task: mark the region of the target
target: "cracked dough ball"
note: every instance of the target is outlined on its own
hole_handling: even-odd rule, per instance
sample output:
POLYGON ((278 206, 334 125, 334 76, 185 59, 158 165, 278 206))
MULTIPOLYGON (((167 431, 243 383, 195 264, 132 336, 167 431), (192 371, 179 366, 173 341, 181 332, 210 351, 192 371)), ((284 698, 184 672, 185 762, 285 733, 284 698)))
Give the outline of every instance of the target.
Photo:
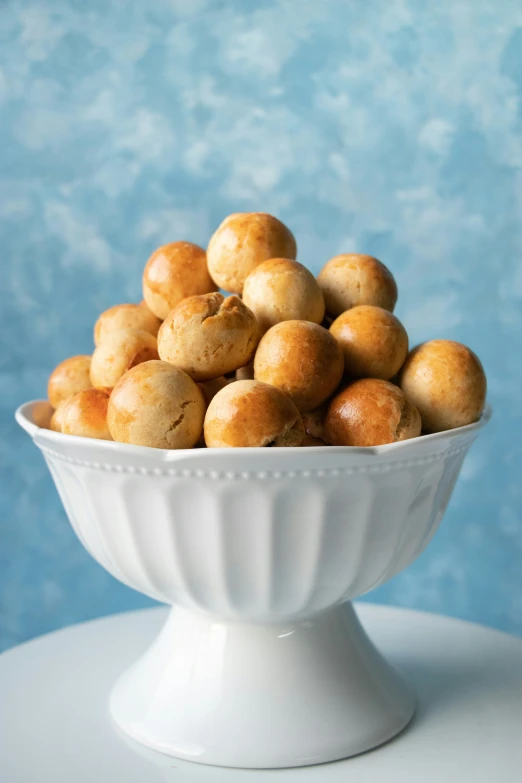
POLYGON ((315 409, 330 396, 339 385, 343 372, 344 364, 343 355, 335 338, 320 325, 305 321, 293 320, 280 323, 271 328, 261 339, 254 360, 255 379, 272 385, 280 389, 290 397, 301 412, 315 409))
POLYGON ((145 267, 143 275, 143 295, 148 308, 161 320, 165 319, 171 310, 183 299, 190 296, 208 293, 216 290, 216 286, 210 276, 207 265, 207 258, 204 249, 190 242, 181 241, 171 243, 158 248, 149 259, 145 267))
POLYGON ((151 311, 141 305, 131 304, 121 304, 112 307, 102 313, 96 322, 94 329, 94 342, 96 347, 115 331, 119 331, 123 329, 131 329, 148 332, 155 337, 162 322, 151 311))
POLYGON ((243 301, 254 313, 263 332, 279 322, 290 320, 304 320, 320 324, 323 319, 325 311, 323 295, 315 278, 308 269, 296 261, 284 258, 272 258, 258 265, 246 278, 243 290, 243 301))
POLYGON ((51 405, 54 409, 58 408, 60 404, 68 400, 78 392, 93 387, 90 378, 91 356, 85 355, 77 355, 69 358, 63 361, 54 369, 49 378, 48 385, 48 398, 51 405))
POLYGON ((181 368, 197 381, 204 381, 224 375, 245 365, 251 360, 259 341, 259 327, 252 311, 236 296, 225 297, 218 292, 205 295, 190 297, 184 300, 171 312, 162 325, 158 334, 158 350, 161 359, 181 368))
POLYGON ((92 358, 90 375, 92 386, 113 388, 124 373, 140 363, 158 358, 157 339, 148 332, 133 330, 121 330, 112 333, 95 349, 92 358))
POLYGON ((78 393, 68 401, 64 408, 62 419, 62 427, 61 431, 65 434, 104 440, 112 440, 107 421, 107 411, 110 394, 110 390, 92 388, 78 393))
POLYGON ((276 258, 295 259, 297 251, 295 239, 290 230, 278 219, 266 213, 236 213, 228 216, 221 224, 211 238, 207 250, 208 268, 213 279, 220 288, 241 295, 246 277, 260 264, 269 259, 276 258))
POLYGON ((421 345, 412 350, 407 358, 400 376, 400 386, 408 397, 417 407, 422 418, 423 428, 426 432, 438 432, 470 424, 480 417, 485 403, 487 387, 486 376, 482 365, 475 353, 461 343, 449 340, 432 340, 421 345))
POLYGON ((202 393, 195 382, 182 370, 166 362, 153 360, 138 365, 124 375, 117 383, 111 394, 108 411, 108 424, 113 440, 125 443, 164 449, 188 449, 194 446, 202 434, 205 411, 205 402, 202 393))
POLYGON ((397 299, 397 287, 393 276, 386 266, 377 259, 371 256, 359 254, 343 254, 334 257, 327 262, 319 274, 317 279, 324 296, 326 309, 330 315, 337 316, 354 306, 361 305, 374 305, 390 311, 394 309, 397 299))
POLYGON ((338 342, 343 352, 346 374, 352 378, 378 378, 388 381, 399 371, 408 353, 408 336, 401 322, 390 312, 377 306, 362 305, 351 308, 340 315, 330 327, 330 332, 338 342))
POLYGON ((271 446, 282 447, 299 446, 304 438, 304 430, 300 415, 293 403, 284 393, 272 386, 253 380, 235 381, 217 393, 209 405, 205 418, 204 429, 205 442, 208 448, 250 447, 264 447, 271 446))
POLYGON ((421 419, 418 410, 398 387, 386 381, 378 379, 362 379, 351 384, 333 398, 329 406, 325 424, 326 442, 333 446, 357 446, 361 447, 381 445, 401 441, 419 436, 421 432, 421 419))

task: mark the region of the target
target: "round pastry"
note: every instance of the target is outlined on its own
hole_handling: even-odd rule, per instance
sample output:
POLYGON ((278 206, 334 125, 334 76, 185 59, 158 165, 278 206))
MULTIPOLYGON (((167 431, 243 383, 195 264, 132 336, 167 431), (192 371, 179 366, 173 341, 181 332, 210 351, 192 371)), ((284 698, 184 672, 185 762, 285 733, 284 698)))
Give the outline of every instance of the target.
POLYGON ((110 396, 110 392, 105 389, 92 388, 80 392, 70 399, 64 407, 61 431, 65 434, 104 440, 112 440, 107 423, 107 410, 110 396))
POLYGON ((323 320, 325 309, 323 295, 312 273, 297 261, 284 258, 272 258, 258 265, 245 280, 242 297, 244 302, 254 313, 263 332, 279 322, 290 320, 303 320, 319 323, 323 320))
POLYGON ((68 400, 78 392, 93 387, 90 378, 91 356, 83 355, 77 355, 69 358, 63 361, 54 369, 49 378, 48 385, 48 399, 52 407, 56 410, 61 403, 68 400))
POLYGON ((360 305, 347 310, 336 319, 330 328, 330 332, 338 342, 344 354, 345 372, 350 378, 378 378, 388 381, 396 374, 403 364, 408 352, 408 336, 401 322, 391 312, 379 307, 368 305, 360 305))
POLYGON ((216 290, 216 286, 212 280, 208 271, 206 253, 202 248, 190 242, 181 241, 168 244, 157 249, 148 260, 143 273, 143 295, 148 308, 161 320, 165 319, 170 311, 183 299, 190 296, 208 293, 216 290))
POLYGON ((236 381, 225 387, 214 397, 209 406, 205 417, 204 428, 205 444, 210 448, 251 447, 266 447, 271 446, 282 447, 299 446, 304 438, 304 430, 300 415, 293 403, 284 393, 272 386, 253 380, 236 381))
POLYGON ((207 407, 215 395, 223 388, 228 385, 230 380, 223 376, 206 381, 202 381, 197 384, 203 394, 207 407))
POLYGON ((336 316, 356 305, 372 305, 381 307, 392 312, 397 300, 397 287, 393 276, 386 266, 374 257, 360 254, 343 254, 334 257, 327 262, 319 274, 317 279, 324 296, 327 313, 336 316))
POLYGON ((157 341, 155 337, 147 332, 127 329, 111 333, 95 350, 92 357, 90 374, 92 386, 113 388, 125 372, 142 362, 158 358, 157 341))
POLYGON ((94 329, 94 342, 96 347, 108 337, 111 333, 125 329, 131 329, 148 332, 154 336, 156 336, 160 326, 161 322, 149 309, 141 305, 131 304, 121 304, 112 307, 102 313, 96 322, 94 329))
POLYGON ((326 442, 333 446, 354 446, 363 447, 381 445, 417 437, 421 432, 421 419, 418 411, 398 387, 384 380, 371 378, 355 381, 334 397, 329 406, 325 422, 326 442))
POLYGON ((225 297, 218 292, 205 295, 186 298, 171 311, 158 332, 158 350, 161 359, 179 367, 189 374, 196 382, 216 378, 244 366, 252 359, 259 340, 259 327, 252 311, 236 296, 225 297))
POLYGON ((426 432, 436 432, 451 429, 472 423, 480 417, 485 403, 487 386, 485 373, 482 364, 474 352, 461 343, 440 339, 427 342, 412 350, 406 360, 400 376, 400 386, 408 397, 417 407, 422 418, 423 428, 426 432))
POLYGON ((342 351, 334 337, 320 325, 305 321, 294 320, 282 322, 272 327, 261 339, 254 360, 254 379, 268 383, 280 389, 290 397, 300 411, 307 411, 315 409, 332 394, 339 384, 343 373, 344 363, 342 351))
POLYGON ((273 258, 295 259, 297 250, 294 236, 282 222, 268 213, 236 213, 228 216, 221 224, 211 238, 207 250, 208 268, 212 278, 219 287, 232 293, 242 293, 245 279, 260 263, 273 258))
POLYGON ((118 381, 111 394, 108 411, 108 424, 113 439, 120 442, 163 449, 179 449, 192 448, 201 436, 205 411, 205 402, 202 393, 195 382, 182 370, 166 362, 152 360, 140 364, 128 372, 118 381))
POLYGON ((56 432, 62 432, 63 416, 68 400, 61 403, 56 410, 54 410, 50 419, 49 424, 49 429, 56 432))

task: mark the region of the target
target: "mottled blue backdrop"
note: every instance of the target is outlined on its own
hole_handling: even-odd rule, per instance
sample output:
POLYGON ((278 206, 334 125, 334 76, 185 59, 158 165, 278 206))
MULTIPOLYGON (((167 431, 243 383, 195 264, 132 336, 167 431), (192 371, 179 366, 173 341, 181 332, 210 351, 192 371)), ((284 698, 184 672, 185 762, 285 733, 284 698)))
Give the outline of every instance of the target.
POLYGON ((421 0, 241 2, 237 0, 89 0, 7 1, 0 4, 0 427, 0 647, 6 647, 53 628, 101 614, 143 605, 144 598, 117 583, 89 558, 72 533, 41 456, 13 422, 13 409, 25 399, 44 396, 48 372, 67 355, 92 350, 91 328, 99 312, 114 303, 139 300, 141 267, 158 244, 183 238, 204 244, 214 228, 230 211, 265 210, 282 217, 297 235, 300 259, 316 272, 325 260, 338 252, 355 250, 375 254, 391 267, 401 289, 397 311, 414 341, 447 336, 467 343, 483 358, 496 417, 470 455, 439 535, 414 565, 370 598, 464 617, 522 634, 522 6, 508 0, 446 0, 428 4, 421 0))

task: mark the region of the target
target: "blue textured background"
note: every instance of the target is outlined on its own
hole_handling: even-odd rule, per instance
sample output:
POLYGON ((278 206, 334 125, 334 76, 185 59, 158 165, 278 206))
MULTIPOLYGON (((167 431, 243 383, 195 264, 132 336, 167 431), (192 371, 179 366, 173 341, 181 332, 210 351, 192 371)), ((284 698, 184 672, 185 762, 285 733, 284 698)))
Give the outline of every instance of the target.
POLYGON ((522 7, 507 0, 445 0, 434 4, 411 0, 348 3, 343 0, 256 2, 196 0, 156 0, 152 3, 110 0, 17 2, 0 7, 0 414, 0 648, 55 627, 108 612, 144 605, 142 597, 118 584, 90 559, 73 535, 41 456, 13 422, 13 409, 24 400, 44 395, 48 372, 67 355, 91 351, 91 329, 99 311, 117 302, 139 300, 141 267, 156 245, 183 238, 205 244, 214 227, 231 211, 266 210, 284 219, 297 235, 300 259, 315 271, 336 252, 356 250, 380 256, 395 273, 401 293, 397 310, 414 342, 431 337, 451 337, 466 342, 481 356, 487 371, 495 418, 471 453, 438 537, 411 568, 372 595, 373 599, 460 616, 522 634, 522 403, 522 7))

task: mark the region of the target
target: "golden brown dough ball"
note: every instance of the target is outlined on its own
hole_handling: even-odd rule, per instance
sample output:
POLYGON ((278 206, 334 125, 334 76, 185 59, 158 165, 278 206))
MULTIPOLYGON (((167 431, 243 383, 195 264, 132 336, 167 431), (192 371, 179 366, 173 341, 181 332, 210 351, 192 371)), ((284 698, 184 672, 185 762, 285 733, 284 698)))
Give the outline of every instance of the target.
POLYGON ((397 287, 393 276, 386 266, 377 259, 371 256, 355 253, 338 255, 327 262, 317 277, 318 283, 323 293, 327 312, 332 315, 337 316, 346 310, 358 305, 376 305, 392 312, 397 300, 397 287))
POLYGON ((204 434, 207 448, 253 447, 264 447, 271 446, 282 447, 299 446, 304 438, 304 430, 299 412, 289 398, 273 386, 253 380, 233 382, 216 394, 209 406, 205 417, 204 434))
POLYGON ((51 416, 49 423, 49 429, 56 432, 62 432, 63 416, 68 400, 61 403, 56 410, 54 410, 51 416))
POLYGON ((78 392, 93 387, 90 378, 91 356, 85 355, 77 355, 69 358, 63 361, 54 369, 49 378, 48 385, 48 398, 51 405, 56 410, 61 403, 68 400, 78 392))
POLYGON ((295 259, 297 250, 294 236, 286 226, 276 218, 266 213, 236 213, 228 216, 221 224, 211 238, 207 250, 208 268, 213 279, 218 286, 229 292, 241 294, 246 277, 261 263, 269 259, 276 258, 295 259))
POLYGON ((156 336, 160 326, 161 322, 149 309, 140 305, 132 304, 121 304, 112 307, 102 313, 96 322, 94 329, 94 342, 96 347, 108 337, 111 333, 125 329, 132 329, 140 331, 144 331, 156 336))
POLYGON ((180 369, 165 362, 152 360, 138 365, 124 375, 116 385, 111 394, 108 411, 108 424, 113 439, 120 442, 163 449, 185 449, 192 448, 201 436, 205 411, 205 403, 202 392, 190 377, 180 369))
POLYGON ((418 411, 399 388, 386 381, 378 379, 362 379, 351 384, 333 398, 329 406, 325 423, 326 441, 333 446, 357 446, 361 447, 381 445, 417 437, 421 431, 421 419, 418 411))
POLYGON ((223 388, 228 385, 230 381, 225 376, 220 376, 220 377, 206 381, 196 383, 202 392, 207 406, 216 394, 223 388))
POLYGON ((417 347, 410 352, 400 376, 400 386, 408 397, 417 407, 421 415, 424 431, 435 432, 451 429, 472 423, 480 417, 485 403, 487 384, 483 367, 476 354, 463 344, 449 340, 432 340, 417 347))
POLYGON ((216 286, 210 276, 207 265, 207 260, 205 250, 197 245, 189 242, 182 241, 168 244, 157 249, 148 260, 143 273, 143 296, 148 307, 159 319, 164 320, 172 309, 183 299, 190 296, 208 293, 216 290, 216 286))
POLYGON ((280 389, 290 397, 301 412, 315 409, 332 394, 339 384, 343 373, 344 363, 343 355, 335 338, 320 325, 305 321, 293 320, 280 323, 272 327, 261 339, 254 360, 255 379, 268 383, 280 389))
POLYGON ((263 332, 279 322, 290 320, 305 320, 320 324, 323 319, 325 310, 323 295, 316 280, 310 271, 297 261, 284 258, 272 258, 258 265, 245 280, 242 297, 244 302, 254 313, 263 332))
POLYGON ((225 297, 218 292, 205 295, 189 297, 178 304, 165 320, 158 333, 158 350, 161 359, 179 367, 189 374, 196 381, 208 380, 223 375, 246 365, 252 358, 259 341, 259 327, 252 311, 236 296, 225 297))
POLYGON ((107 390, 91 388, 78 393, 67 402, 63 411, 61 431, 65 434, 104 440, 112 440, 107 421, 107 411, 110 394, 107 390))
POLYGON ((388 381, 396 374, 403 364, 408 352, 408 336, 401 322, 391 312, 379 307, 368 305, 360 305, 344 312, 335 320, 330 328, 330 332, 338 342, 343 352, 345 365, 345 373, 352 378, 378 378, 388 381))
POLYGON ((95 350, 92 357, 90 378, 92 386, 113 388, 124 373, 140 363, 158 358, 157 343, 156 338, 147 332, 128 329, 110 333, 95 350))

